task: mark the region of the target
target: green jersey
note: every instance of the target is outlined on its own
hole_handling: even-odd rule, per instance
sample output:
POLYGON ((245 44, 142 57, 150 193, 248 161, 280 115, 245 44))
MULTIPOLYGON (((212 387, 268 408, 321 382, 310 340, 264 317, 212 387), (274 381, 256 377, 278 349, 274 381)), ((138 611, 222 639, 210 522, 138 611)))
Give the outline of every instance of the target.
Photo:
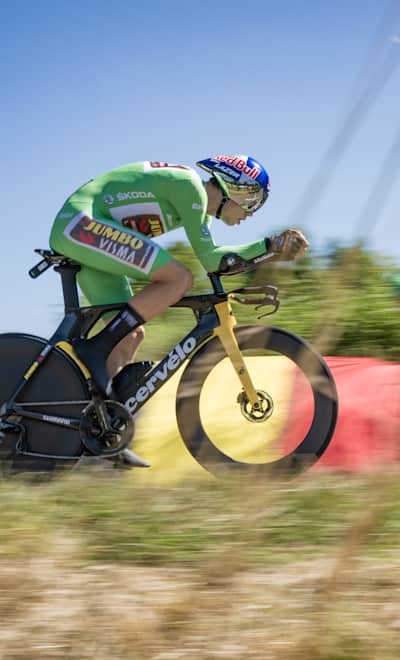
POLYGON ((247 260, 266 253, 264 240, 240 246, 217 246, 212 238, 211 229, 212 218, 207 215, 207 195, 203 182, 194 170, 187 166, 145 161, 126 165, 110 171, 93 179, 78 189, 68 198, 56 217, 51 231, 50 244, 54 250, 71 258, 82 266, 77 276, 80 287, 91 304, 101 304, 129 300, 132 294, 130 280, 148 279, 171 260, 172 256, 153 239, 182 226, 197 257, 207 272, 218 271, 222 256, 234 252, 247 260))
POLYGON ((203 183, 197 173, 190 167, 159 162, 146 161, 123 166, 95 178, 80 188, 69 198, 56 218, 66 220, 70 205, 86 211, 90 208, 92 218, 109 219, 150 238, 155 238, 182 226, 196 255, 206 271, 210 272, 218 270, 221 257, 228 252, 234 252, 247 259, 256 257, 265 253, 265 244, 263 240, 240 246, 217 246, 212 237, 211 229, 212 219, 207 213, 207 195, 203 183))

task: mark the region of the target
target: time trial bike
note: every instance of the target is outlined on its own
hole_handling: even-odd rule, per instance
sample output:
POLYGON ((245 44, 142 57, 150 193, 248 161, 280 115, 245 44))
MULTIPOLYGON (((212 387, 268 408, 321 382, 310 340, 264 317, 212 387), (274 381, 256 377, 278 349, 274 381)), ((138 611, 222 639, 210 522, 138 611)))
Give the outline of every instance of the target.
POLYGON ((50 475, 77 465, 85 455, 114 460, 131 445, 134 434, 134 418, 144 406, 150 407, 152 397, 182 368, 176 395, 176 418, 180 435, 192 457, 206 469, 217 476, 232 471, 261 475, 283 474, 294 475, 306 469, 316 462, 326 449, 334 432, 338 410, 337 392, 332 375, 325 361, 309 343, 288 331, 265 324, 237 325, 231 304, 255 304, 257 310, 268 305, 272 314, 279 306, 278 289, 272 285, 250 286, 226 292, 222 286, 220 273, 208 273, 213 292, 183 297, 174 307, 191 309, 197 324, 164 357, 128 386, 123 397, 106 399, 97 389, 86 366, 79 360, 73 349, 74 338, 86 338, 103 314, 118 311, 126 303, 80 307, 76 277, 80 265, 50 250, 36 250, 43 259, 28 272, 35 278, 51 267, 61 275, 65 315, 50 340, 24 333, 0 334, 0 465, 3 475, 26 473, 46 473, 50 475))

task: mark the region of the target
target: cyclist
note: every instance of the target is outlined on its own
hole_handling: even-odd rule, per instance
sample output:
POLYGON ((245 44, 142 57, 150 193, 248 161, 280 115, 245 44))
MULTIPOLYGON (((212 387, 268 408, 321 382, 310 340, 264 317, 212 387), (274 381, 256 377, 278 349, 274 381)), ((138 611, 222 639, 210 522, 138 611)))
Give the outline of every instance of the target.
POLYGON ((108 396, 112 389, 112 379, 124 366, 133 362, 137 347, 144 335, 143 324, 160 314, 177 301, 192 287, 192 274, 153 239, 178 227, 183 227, 196 255, 207 272, 230 274, 242 271, 250 265, 266 259, 290 260, 302 255, 309 244, 300 230, 292 230, 244 245, 223 247, 215 245, 211 232, 211 215, 229 225, 237 225, 258 210, 267 200, 270 188, 269 177, 265 169, 256 159, 243 155, 230 156, 219 155, 196 162, 210 177, 205 183, 191 167, 160 162, 137 162, 120 167, 90 180, 68 198, 55 219, 50 236, 52 250, 71 258, 82 266, 78 274, 78 284, 91 305, 126 301, 126 306, 93 338, 75 340, 74 345, 76 353, 89 369, 98 388, 108 396), (133 298, 129 279, 151 282, 133 298))

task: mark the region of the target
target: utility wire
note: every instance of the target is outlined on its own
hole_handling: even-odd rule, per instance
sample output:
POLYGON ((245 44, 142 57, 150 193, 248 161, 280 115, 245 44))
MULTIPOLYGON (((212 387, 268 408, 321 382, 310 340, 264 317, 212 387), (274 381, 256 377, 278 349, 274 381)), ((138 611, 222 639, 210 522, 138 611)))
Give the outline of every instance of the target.
POLYGON ((315 173, 306 187, 297 206, 291 216, 289 226, 300 224, 304 226, 319 202, 340 160, 347 149, 356 130, 365 118, 400 63, 400 47, 396 40, 387 35, 390 21, 390 35, 393 36, 393 27, 398 19, 400 6, 398 0, 394 3, 390 3, 389 9, 385 13, 380 27, 368 51, 358 81, 366 78, 366 82, 361 88, 345 117, 327 148, 315 173), (370 72, 367 79, 367 72, 370 68, 373 54, 377 49, 378 42, 389 43, 389 48, 380 65, 375 66, 375 71, 370 72))
POLYGON ((379 172, 377 179, 368 197, 365 205, 356 224, 354 236, 356 240, 362 237, 368 237, 373 231, 379 220, 389 195, 393 187, 400 170, 400 129, 391 145, 379 172))
POLYGON ((351 96, 356 97, 368 79, 372 76, 375 68, 379 68, 379 64, 386 48, 391 44, 395 43, 400 37, 396 34, 395 25, 400 29, 400 5, 399 0, 388 0, 375 34, 370 43, 356 81, 354 82, 351 96))

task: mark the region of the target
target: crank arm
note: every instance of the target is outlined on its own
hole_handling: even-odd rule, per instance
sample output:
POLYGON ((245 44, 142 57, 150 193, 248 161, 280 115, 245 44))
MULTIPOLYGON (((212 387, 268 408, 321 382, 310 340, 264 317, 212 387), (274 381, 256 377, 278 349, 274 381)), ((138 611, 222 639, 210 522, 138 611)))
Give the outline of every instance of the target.
POLYGON ((111 430, 110 418, 107 412, 105 403, 102 397, 96 394, 92 398, 92 402, 94 406, 98 421, 100 425, 102 432, 103 433, 107 432, 111 430))

